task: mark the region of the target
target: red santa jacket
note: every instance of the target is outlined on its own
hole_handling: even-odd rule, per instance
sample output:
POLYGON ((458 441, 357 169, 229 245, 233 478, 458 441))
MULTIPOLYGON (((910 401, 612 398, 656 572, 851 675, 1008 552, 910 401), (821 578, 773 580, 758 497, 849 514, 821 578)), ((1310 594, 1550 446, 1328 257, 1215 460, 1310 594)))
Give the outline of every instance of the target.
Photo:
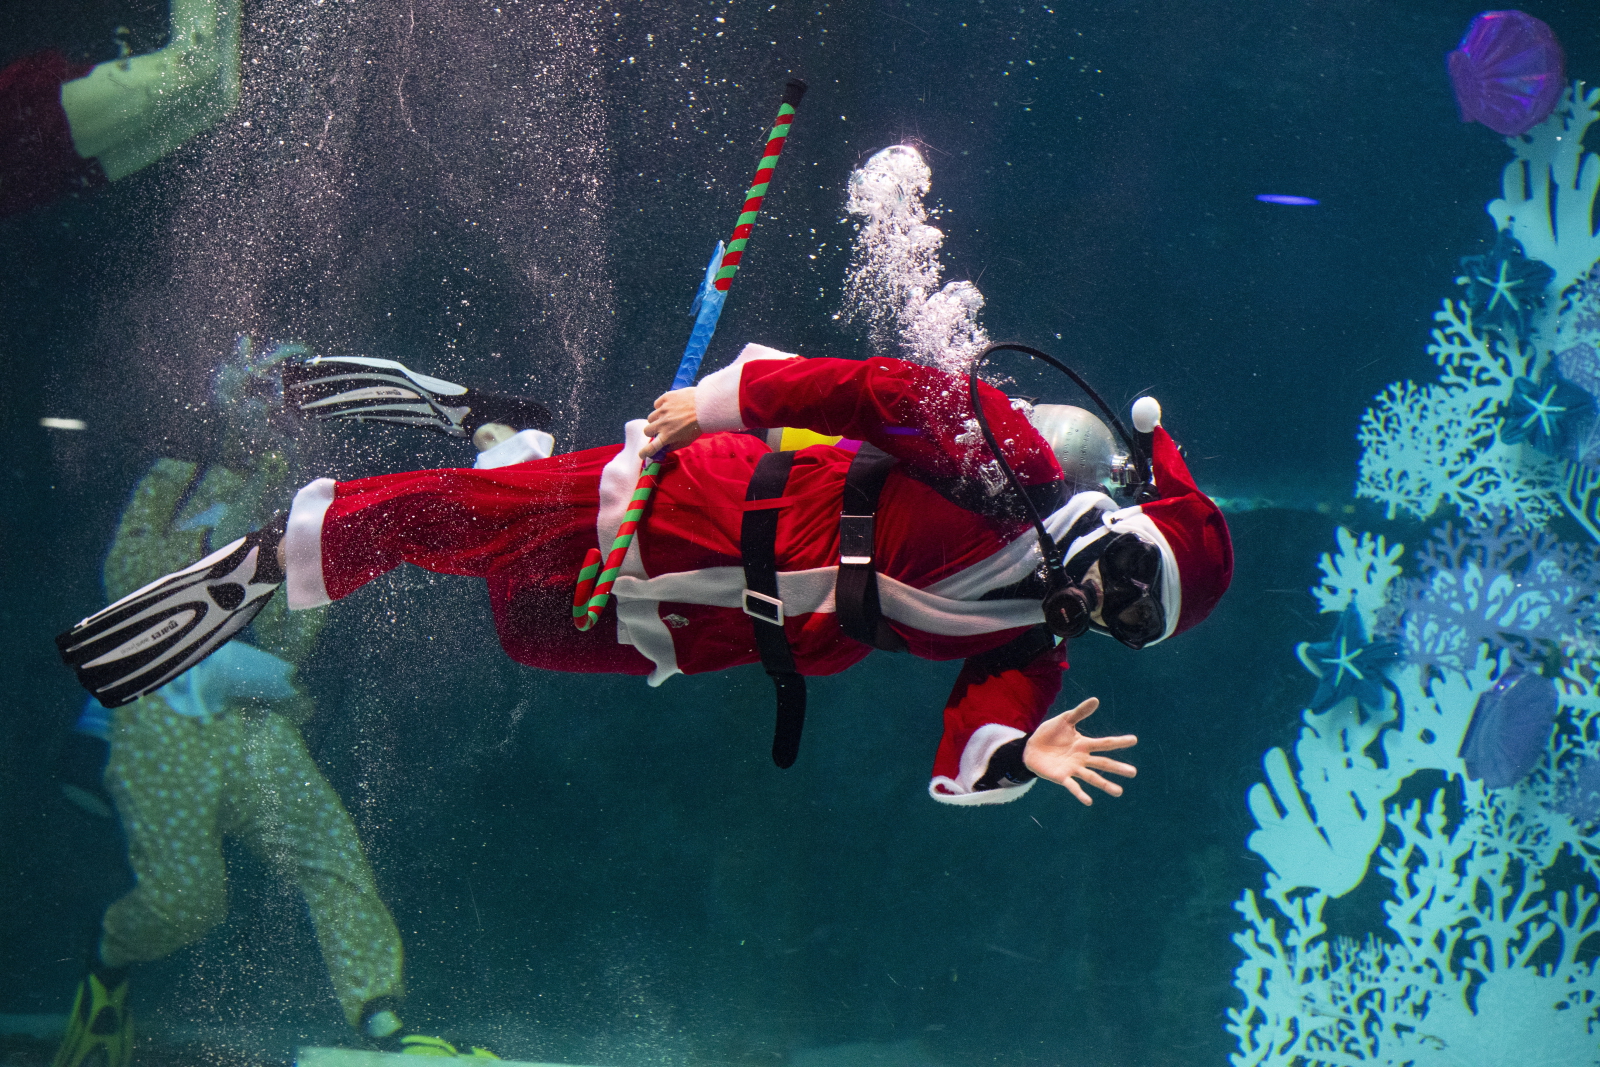
MULTIPOLYGON (((802 359, 750 345, 734 365, 706 376, 696 392, 702 439, 667 456, 652 508, 616 583, 619 640, 636 648, 655 665, 650 682, 759 661, 750 618, 740 608, 744 580, 739 547, 746 487, 767 445, 755 435, 721 432, 784 425, 870 442, 899 459, 881 492, 875 528, 879 593, 884 616, 915 656, 933 660, 968 659, 947 703, 930 791, 936 800, 962 805, 1013 800, 1033 783, 978 789, 994 751, 1038 726, 1059 692, 1065 649, 1052 645, 1025 663, 996 666, 978 658, 1044 622, 1038 599, 979 599, 1028 577, 1040 563, 1035 533, 1006 503, 1010 493, 981 439, 963 378, 895 359, 802 359), (996 506, 979 511, 985 497, 996 506)), ((802 674, 833 674, 863 659, 872 650, 844 635, 834 614, 833 591, 839 553, 838 520, 850 451, 817 445, 798 452, 780 512, 776 549, 787 636, 802 674)), ((980 395, 989 424, 1021 483, 1042 486, 1062 478, 1049 446, 1002 393, 983 385, 980 395)), ((636 479, 642 422, 629 425, 628 443, 602 474, 599 545, 611 543, 636 479)), ((1090 509, 1111 513, 1116 505, 1101 493, 1084 493, 1051 517, 1056 534, 1090 509)))

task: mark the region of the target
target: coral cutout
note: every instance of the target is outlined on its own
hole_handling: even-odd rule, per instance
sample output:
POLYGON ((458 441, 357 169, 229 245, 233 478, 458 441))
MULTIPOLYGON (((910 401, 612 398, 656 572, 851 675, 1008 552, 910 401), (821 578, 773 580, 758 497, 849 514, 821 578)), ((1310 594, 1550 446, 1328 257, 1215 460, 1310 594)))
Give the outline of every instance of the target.
POLYGON ((1584 152, 1584 137, 1590 125, 1600 118, 1600 89, 1585 89, 1583 82, 1574 82, 1564 93, 1550 117, 1523 136, 1506 139, 1516 157, 1506 166, 1502 178, 1503 197, 1487 206, 1499 229, 1509 231, 1529 257, 1543 262, 1554 271, 1553 291, 1561 292, 1588 273, 1600 257, 1600 237, 1591 211, 1600 187, 1600 158, 1584 152))
POLYGON ((1422 385, 1406 382, 1391 384, 1364 415, 1356 438, 1363 446, 1356 494, 1384 505, 1391 519, 1402 511, 1418 518, 1430 518, 1441 506, 1452 506, 1467 514, 1508 508, 1541 523, 1559 512, 1558 467, 1550 458, 1501 438, 1502 415, 1511 400, 1517 380, 1528 378, 1534 350, 1509 339, 1486 337, 1475 329, 1468 305, 1447 299, 1437 314, 1429 351, 1443 371, 1439 382, 1422 385))
POLYGON ((1522 667, 1534 670, 1555 656, 1579 654, 1600 643, 1600 562, 1593 548, 1571 544, 1501 513, 1483 524, 1459 531, 1447 523, 1419 556, 1429 572, 1412 591, 1404 606, 1403 644, 1408 662, 1465 671, 1484 653, 1506 653, 1522 667))
POLYGON ((1600 1067, 1600 658, 1600 549, 1567 541, 1550 525, 1565 512, 1600 543, 1600 433, 1591 416, 1600 392, 1600 249, 1591 214, 1600 184, 1600 162, 1580 149, 1600 96, 1574 85, 1549 121, 1509 143, 1517 157, 1504 174, 1505 197, 1489 207, 1503 231, 1492 254, 1465 260, 1467 302, 1444 301, 1429 349, 1441 370, 1436 382, 1395 382, 1361 420, 1359 494, 1418 519, 1451 508, 1462 520, 1438 527, 1418 558, 1419 577, 1401 576, 1401 547, 1341 529, 1313 595, 1322 611, 1341 615, 1332 640, 1296 649, 1320 682, 1293 752, 1272 748, 1247 799, 1257 825, 1247 843, 1270 867, 1262 889, 1243 893, 1236 983, 1243 1003, 1228 1014, 1236 1067, 1497 1067, 1507 1063, 1600 1067), (1325 920, 1329 903, 1375 881, 1384 898, 1382 923, 1334 933, 1325 920), (1505 693, 1518 678, 1541 693, 1540 706, 1513 709, 1505 693), (1470 740, 1465 737, 1481 698, 1498 688, 1470 740), (1484 778, 1470 778, 1464 750, 1484 778), (1543 703, 1555 691, 1554 721, 1543 703))

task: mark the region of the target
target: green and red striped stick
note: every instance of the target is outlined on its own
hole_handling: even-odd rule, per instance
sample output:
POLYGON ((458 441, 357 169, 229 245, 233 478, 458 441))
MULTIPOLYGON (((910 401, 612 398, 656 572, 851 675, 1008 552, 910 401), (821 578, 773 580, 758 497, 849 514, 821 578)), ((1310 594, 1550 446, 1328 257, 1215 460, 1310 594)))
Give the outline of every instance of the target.
MULTIPOLYGON (((791 78, 785 85, 781 106, 725 252, 720 243, 706 281, 696 299, 697 317, 671 389, 683 388, 693 383, 763 203, 773 172, 784 147, 797 106, 807 89, 803 81, 791 78)), ((574 624, 582 632, 593 627, 609 601, 611 591, 656 486, 662 464, 654 458, 644 468, 602 568, 600 548, 589 548, 580 571, 572 608, 574 624)))

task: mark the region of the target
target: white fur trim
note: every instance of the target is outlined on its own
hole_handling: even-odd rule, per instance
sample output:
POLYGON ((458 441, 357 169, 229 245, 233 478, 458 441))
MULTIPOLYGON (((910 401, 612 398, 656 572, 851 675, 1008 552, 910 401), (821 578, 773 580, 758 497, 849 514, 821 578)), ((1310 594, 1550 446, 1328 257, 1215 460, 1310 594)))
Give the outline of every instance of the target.
MULTIPOLYGON (((645 420, 632 420, 625 425, 625 439, 621 451, 603 468, 600 485, 600 502, 597 514, 597 544, 603 555, 608 553, 622 523, 642 469, 639 453, 649 440, 644 432, 645 420)), ((679 671, 669 631, 660 618, 657 603, 628 603, 614 592, 613 596, 617 606, 617 639, 619 644, 634 646, 657 666, 648 679, 650 685, 657 686, 679 671)), ((619 580, 636 580, 645 578, 639 539, 635 537, 623 559, 619 580)))
MULTIPOLYGON (((1098 509, 1102 525, 1065 546, 1064 558, 1068 560, 1103 537, 1128 531, 1155 545, 1163 558, 1161 599, 1166 618, 1166 632, 1151 646, 1173 635, 1181 609, 1181 581, 1175 556, 1160 527, 1137 506, 1119 509, 1108 495, 1093 491, 1075 494, 1066 504, 1043 520, 1051 537, 1059 539, 1086 513, 1098 509)), ((991 589, 1002 588, 1026 577, 1038 567, 1042 559, 1036 534, 1029 530, 988 558, 927 588, 926 593, 962 600, 976 599, 991 589)))
POLYGON ((747 344, 733 363, 704 377, 697 385, 695 397, 697 419, 702 431, 706 433, 747 429, 742 420, 740 395, 743 367, 754 360, 798 358, 793 354, 786 353, 758 344, 747 344))
POLYGON ((324 580, 322 565, 322 529, 326 512, 333 501, 336 484, 332 479, 321 478, 313 481, 298 491, 294 499, 287 522, 285 538, 287 600, 290 610, 303 610, 322 606, 331 602, 324 580))
POLYGON ((948 786, 952 784, 950 779, 940 776, 932 779, 929 788, 929 793, 932 798, 941 803, 953 806, 971 806, 1004 804, 1018 799, 1030 790, 1039 779, 1033 779, 1020 785, 1004 786, 989 790, 968 793, 940 792, 940 785, 948 786))
POLYGON ((474 469, 491 469, 548 458, 553 454, 554 438, 549 433, 534 429, 527 429, 478 454, 474 469))
MULTIPOLYGON (((1040 566, 1042 559, 1036 533, 1030 528, 1001 549, 975 564, 928 587, 926 593, 956 600, 976 600, 990 590, 1002 588, 1023 580, 1040 566)), ((1111 512, 1117 507, 1108 495, 1097 492, 1083 492, 1075 495, 1061 508, 1044 519, 1045 527, 1052 537, 1059 539, 1086 513, 1092 510, 1111 512)), ((1042 609, 1038 617, 1033 622, 1042 622, 1042 609)))
POLYGON ((929 792, 934 799, 943 803, 961 805, 998 804, 1015 800, 1026 792, 1036 779, 1017 785, 1002 785, 990 790, 976 790, 976 783, 988 772, 990 760, 1001 746, 1027 735, 1019 729, 999 724, 987 724, 974 731, 962 752, 957 777, 936 776, 930 781, 929 792))
MULTIPOLYGON (((1035 625, 1043 621, 1041 603, 1034 599, 967 601, 942 597, 879 574, 879 592, 884 616, 924 632, 952 636, 970 636, 1035 625)), ((612 591, 619 600, 656 602, 667 601, 733 608, 741 608, 745 574, 741 567, 717 567, 691 571, 674 572, 651 578, 624 575, 618 579, 612 591)), ((786 614, 833 613, 837 566, 778 573, 779 596, 784 602, 786 614)))
MULTIPOLYGON (((600 482, 597 521, 597 544, 603 555, 608 553, 617 535, 641 473, 643 465, 638 453, 649 443, 644 431, 645 420, 632 420, 625 425, 625 438, 622 449, 603 467, 600 482)), ((621 573, 641 576, 645 573, 639 558, 638 538, 634 539, 625 558, 621 573)))
POLYGON ((626 600, 620 597, 614 597, 617 608, 619 643, 632 646, 653 663, 655 667, 647 678, 647 684, 652 687, 658 687, 671 677, 682 672, 676 661, 676 654, 669 629, 660 617, 659 602, 653 601, 626 600))
POLYGON ((1135 506, 1112 513, 1106 517, 1109 530, 1113 533, 1132 532, 1157 546, 1162 558, 1162 604, 1166 622, 1166 629, 1162 637, 1149 643, 1148 647, 1165 640, 1174 633, 1181 610, 1181 580, 1175 555, 1159 526, 1142 512, 1142 507, 1135 506))

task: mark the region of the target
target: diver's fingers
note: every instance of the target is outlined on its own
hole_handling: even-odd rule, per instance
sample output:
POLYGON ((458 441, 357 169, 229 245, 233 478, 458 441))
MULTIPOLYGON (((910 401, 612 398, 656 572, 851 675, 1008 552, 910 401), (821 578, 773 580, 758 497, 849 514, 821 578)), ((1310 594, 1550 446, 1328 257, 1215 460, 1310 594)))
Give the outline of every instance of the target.
POLYGON ((1133 735, 1117 735, 1097 738, 1084 737, 1085 748, 1090 751, 1110 751, 1134 747, 1137 743, 1137 737, 1133 735))
POLYGON ((1092 715, 1099 705, 1098 697, 1089 697, 1068 712, 1063 716, 1065 722, 1075 724, 1092 715))
POLYGON ((1086 806, 1092 806, 1094 800, 1072 777, 1068 777, 1060 783, 1074 795, 1080 802, 1086 806))
POLYGON ((651 410, 646 418, 647 428, 653 428, 662 421, 669 417, 668 402, 672 395, 670 392, 657 398, 654 402, 651 410))
POLYGON ((1077 776, 1089 784, 1114 797, 1122 795, 1123 790, 1121 786, 1104 778, 1093 770, 1086 767, 1080 770, 1077 776))
POLYGON ((1136 777, 1137 769, 1132 765, 1104 757, 1090 757, 1084 761, 1085 766, 1126 777, 1136 777))

